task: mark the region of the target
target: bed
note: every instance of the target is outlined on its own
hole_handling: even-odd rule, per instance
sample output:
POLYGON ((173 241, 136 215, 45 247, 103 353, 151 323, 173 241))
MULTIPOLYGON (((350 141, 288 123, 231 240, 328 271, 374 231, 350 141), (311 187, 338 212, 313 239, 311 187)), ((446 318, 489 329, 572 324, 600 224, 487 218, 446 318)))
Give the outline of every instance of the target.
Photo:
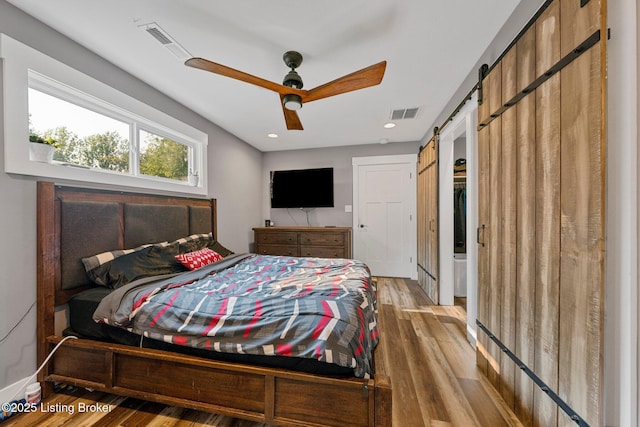
MULTIPOLYGON (((210 242, 217 243, 216 200, 151 195, 59 186, 44 181, 38 183, 38 362, 42 362, 64 334, 74 334, 81 339, 65 341, 40 375, 44 395, 51 393, 55 381, 112 393, 217 413, 275 425, 338 426, 391 426, 391 386, 380 353, 377 319, 358 308, 349 316, 365 327, 361 330, 341 329, 335 338, 327 338, 326 331, 341 328, 334 319, 298 326, 298 331, 309 330, 315 338, 357 350, 345 356, 335 347, 329 349, 298 340, 283 346, 269 341, 257 326, 261 324, 255 310, 242 321, 228 321, 246 342, 229 332, 219 334, 227 312, 253 307, 265 316, 282 308, 281 324, 269 317, 266 328, 294 331, 308 310, 346 313, 347 308, 336 306, 338 299, 354 299, 357 307, 375 304, 375 297, 368 293, 371 286, 357 261, 272 257, 249 254, 229 254, 221 261, 185 272, 163 271, 163 276, 136 278, 108 293, 89 278, 83 263, 93 255, 130 247, 144 253, 166 253, 164 246, 171 245, 185 236, 209 236, 210 242), (82 299, 90 299, 103 309, 92 314, 102 329, 123 331, 124 339, 102 338, 68 329, 68 320, 60 321, 61 307, 75 306, 82 299), (308 277, 299 283, 274 281, 278 271, 296 269, 310 272, 326 284, 327 299, 313 303, 303 295, 311 291, 308 277), (233 270, 245 273, 234 285, 257 279, 245 288, 229 290, 229 284, 220 281, 233 270), (206 306, 198 296, 221 291, 233 296, 206 306), (162 319, 175 323, 176 316, 181 319, 180 333, 167 332, 162 319), (188 313, 187 318, 166 314, 177 304, 188 313), (347 280, 364 282, 347 298, 347 280), (244 298, 256 289, 266 291, 252 300, 244 298), (238 350, 230 353, 215 351, 221 348, 238 350), (195 326, 195 333, 184 332, 195 326), (137 321, 146 317, 146 325, 137 321)), ((299 339, 303 333, 289 333, 299 339)))

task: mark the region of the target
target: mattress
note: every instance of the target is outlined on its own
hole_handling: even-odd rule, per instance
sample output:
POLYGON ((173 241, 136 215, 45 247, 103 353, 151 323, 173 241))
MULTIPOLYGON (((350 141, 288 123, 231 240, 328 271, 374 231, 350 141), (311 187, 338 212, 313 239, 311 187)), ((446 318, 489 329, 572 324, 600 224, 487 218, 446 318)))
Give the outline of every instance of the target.
POLYGON ((369 377, 372 372, 373 350, 378 341, 376 291, 367 266, 358 260, 339 259, 284 257, 250 254, 238 254, 193 270, 157 280, 157 277, 139 279, 120 287, 103 299, 93 316, 94 321, 116 326, 146 337, 173 344, 226 353, 295 357, 312 359, 353 369, 355 377, 369 377))
POLYGON ((69 299, 69 321, 70 327, 63 332, 65 336, 72 335, 77 337, 146 348, 168 351, 226 362, 248 364, 273 368, 278 368, 314 374, 336 376, 354 376, 353 369, 306 358, 278 356, 265 356, 261 355, 224 353, 177 345, 141 336, 118 327, 111 326, 104 323, 98 323, 93 320, 93 314, 103 298, 113 291, 104 287, 96 287, 80 292, 69 299))

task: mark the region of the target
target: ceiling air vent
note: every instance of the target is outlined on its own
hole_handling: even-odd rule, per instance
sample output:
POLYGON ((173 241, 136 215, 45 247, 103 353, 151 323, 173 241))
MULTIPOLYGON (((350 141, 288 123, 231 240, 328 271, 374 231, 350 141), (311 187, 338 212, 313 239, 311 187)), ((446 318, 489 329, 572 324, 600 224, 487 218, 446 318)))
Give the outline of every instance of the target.
POLYGON ((391 111, 391 120, 396 120, 411 119, 415 119, 419 111, 419 107, 413 107, 415 108, 395 109, 391 111))
POLYGON ((175 56, 181 60, 185 60, 193 56, 156 23, 151 23, 138 26, 145 31, 166 48, 175 56))

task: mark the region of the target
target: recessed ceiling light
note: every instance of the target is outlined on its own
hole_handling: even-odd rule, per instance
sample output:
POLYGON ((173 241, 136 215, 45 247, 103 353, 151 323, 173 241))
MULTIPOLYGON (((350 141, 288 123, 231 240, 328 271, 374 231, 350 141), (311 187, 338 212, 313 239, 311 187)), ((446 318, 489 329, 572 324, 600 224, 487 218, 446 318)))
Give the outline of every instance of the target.
POLYGON ((274 133, 270 133, 267 136, 270 138, 274 138, 272 139, 278 138, 278 134, 274 133))
POLYGON ((396 124, 392 122, 389 122, 384 124, 384 128, 390 129, 391 128, 395 127, 396 125, 396 124))

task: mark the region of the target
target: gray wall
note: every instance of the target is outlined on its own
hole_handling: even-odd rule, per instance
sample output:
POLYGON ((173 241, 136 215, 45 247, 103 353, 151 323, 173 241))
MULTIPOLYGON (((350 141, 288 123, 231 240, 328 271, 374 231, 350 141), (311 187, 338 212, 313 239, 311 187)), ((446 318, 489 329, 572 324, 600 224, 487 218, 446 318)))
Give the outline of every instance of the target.
POLYGON ((264 219, 271 219, 277 225, 307 225, 306 213, 296 209, 271 209, 269 193, 269 172, 275 170, 281 170, 329 167, 334 167, 334 208, 317 208, 312 210, 309 215, 309 223, 313 226, 352 226, 352 214, 345 212, 345 205, 353 205, 353 198, 352 157, 359 157, 407 154, 417 154, 419 149, 419 142, 404 142, 402 143, 376 144, 316 149, 270 152, 263 155, 262 179, 263 207, 262 214, 264 219))
MULTIPOLYGON (((252 238, 251 227, 261 222, 262 153, 135 78, 22 12, 5 1, 0 0, 0 31, 34 48, 201 130, 209 134, 208 162, 209 196, 218 199, 219 240, 225 245, 237 252, 247 252, 252 238)), ((36 297, 36 178, 11 175, 1 172, 0 177, 0 192, 2 199, 0 210, 0 234, 5 242, 0 248, 0 338, 29 311, 18 327, 0 345, 0 390, 32 374, 36 367, 36 318, 35 307, 29 310, 36 297)), ((3 116, 3 112, 0 116, 0 145, 4 147, 3 116)), ((4 164, 3 147, 0 151, 0 165, 4 164)))

